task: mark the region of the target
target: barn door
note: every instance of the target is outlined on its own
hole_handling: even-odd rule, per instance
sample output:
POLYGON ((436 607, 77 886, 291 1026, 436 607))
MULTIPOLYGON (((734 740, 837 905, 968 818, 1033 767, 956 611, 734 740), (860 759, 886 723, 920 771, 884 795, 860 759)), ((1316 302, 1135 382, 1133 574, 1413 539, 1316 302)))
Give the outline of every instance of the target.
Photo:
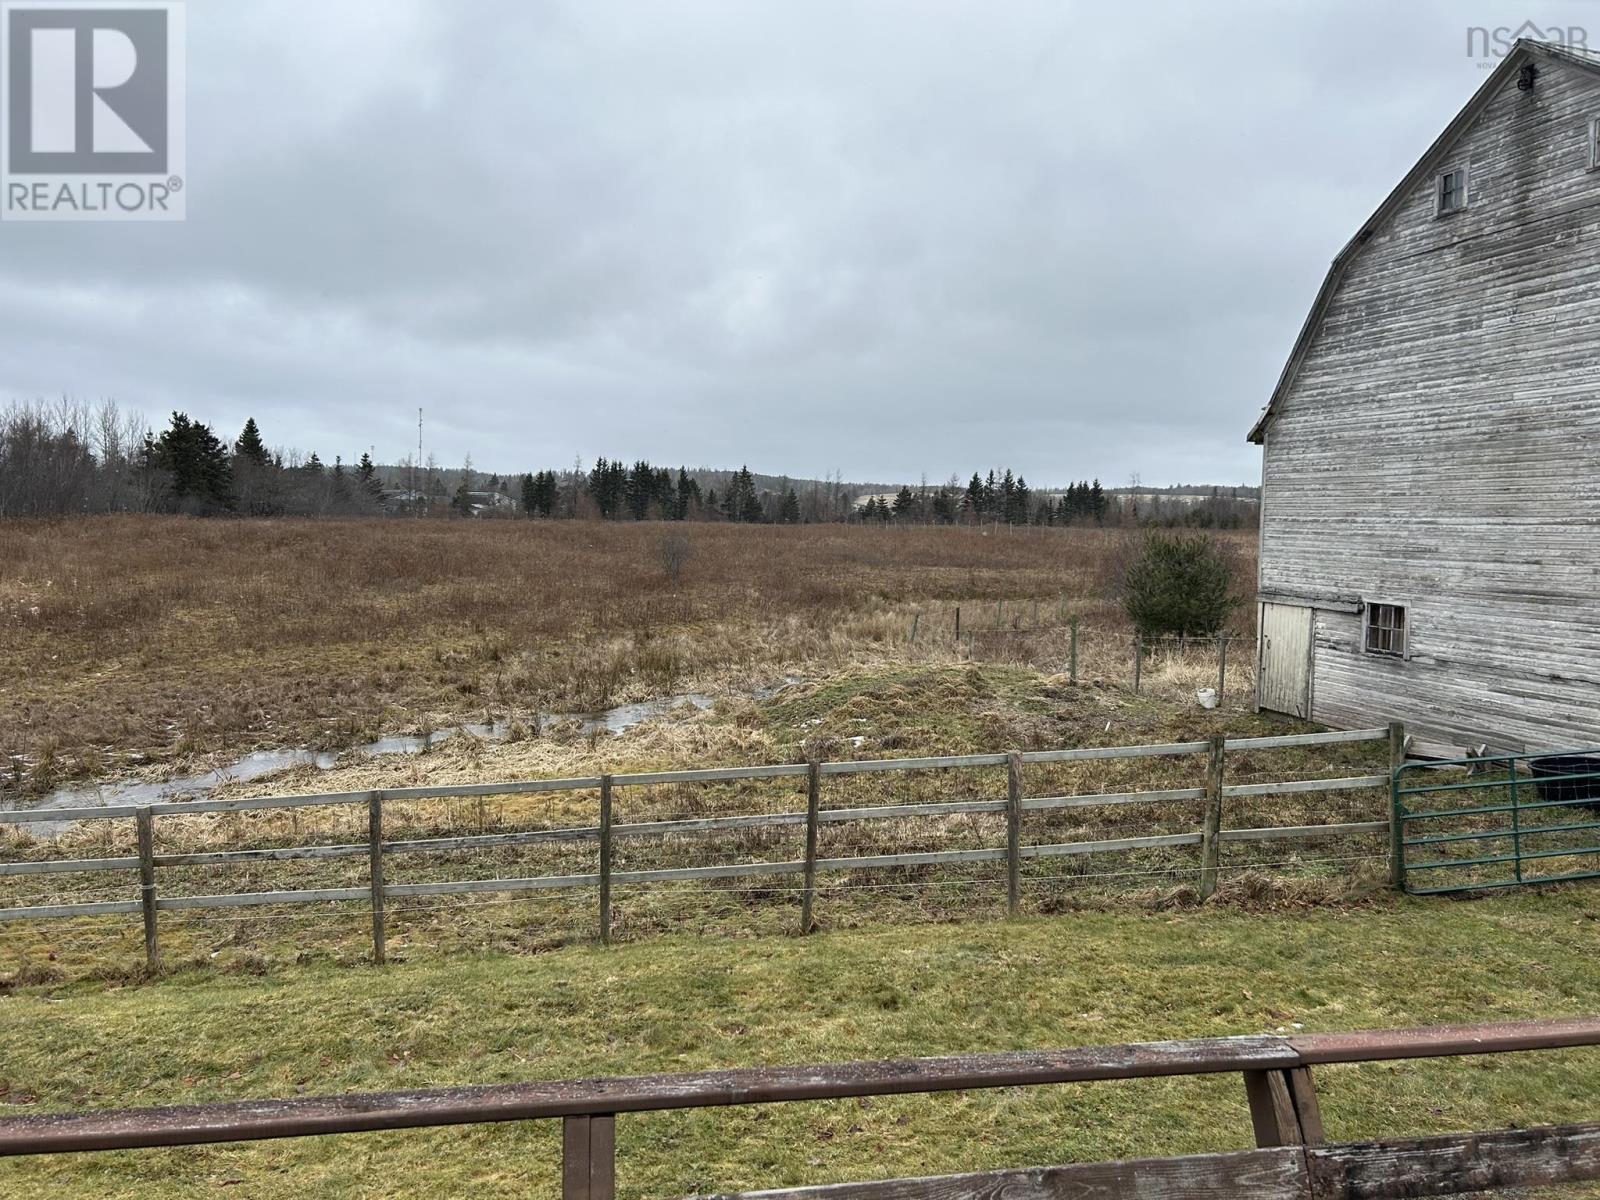
POLYGON ((1304 606, 1264 603, 1261 607, 1259 643, 1259 708, 1306 718, 1310 717, 1312 628, 1313 609, 1304 606))

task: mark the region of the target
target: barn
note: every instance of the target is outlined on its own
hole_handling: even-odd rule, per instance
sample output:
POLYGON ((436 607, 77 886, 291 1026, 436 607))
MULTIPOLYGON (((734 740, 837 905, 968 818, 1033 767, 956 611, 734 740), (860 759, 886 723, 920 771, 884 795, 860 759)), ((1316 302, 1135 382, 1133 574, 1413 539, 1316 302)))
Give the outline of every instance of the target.
POLYGON ((1248 438, 1263 447, 1263 497, 1258 605, 1258 707, 1345 729, 1403 719, 1421 752, 1453 756, 1469 750, 1532 751, 1600 745, 1600 56, 1541 42, 1518 42, 1446 129, 1335 258, 1266 408, 1248 438))

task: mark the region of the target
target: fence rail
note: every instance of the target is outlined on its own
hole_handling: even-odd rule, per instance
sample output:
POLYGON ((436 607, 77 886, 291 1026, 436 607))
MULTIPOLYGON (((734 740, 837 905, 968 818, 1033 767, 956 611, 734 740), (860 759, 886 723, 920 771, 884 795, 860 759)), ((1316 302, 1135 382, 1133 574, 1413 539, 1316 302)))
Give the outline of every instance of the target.
POLYGON ((1600 1124, 1477 1132, 1401 1141, 1327 1145, 1312 1068, 1327 1065, 1600 1046, 1600 1019, 1583 1019, 1373 1032, 1224 1038, 880 1062, 864 1062, 256 1101, 0 1119, 0 1157, 162 1147, 542 1119, 563 1120, 561 1179, 563 1200, 614 1200, 616 1193, 616 1119, 618 1114, 1241 1072, 1257 1149, 1251 1151, 746 1193, 767 1200, 973 1200, 1000 1195, 1040 1199, 1083 1195, 1156 1200, 1204 1194, 1238 1196, 1248 1200, 1381 1200, 1600 1178, 1600 1124))
POLYGON ((615 886, 802 875, 802 933, 811 930, 817 873, 951 864, 1006 863, 1008 908, 1015 913, 1020 905, 1020 865, 1023 861, 1109 852, 1200 847, 1200 895, 1215 890, 1223 844, 1386 833, 1387 821, 1231 829, 1221 827, 1224 799, 1306 792, 1331 792, 1386 786, 1388 775, 1226 785, 1227 752, 1385 741, 1393 764, 1402 760, 1403 729, 1393 727, 1273 737, 1223 738, 1166 744, 684 770, 518 781, 98 808, 0 811, 0 823, 135 820, 138 831, 137 856, 0 863, 0 877, 137 872, 139 899, 0 908, 0 922, 142 914, 149 966, 159 964, 158 914, 193 910, 364 901, 372 906, 374 959, 384 960, 386 899, 599 888, 599 936, 611 938, 611 891, 615 886), (590 791, 600 792, 599 821, 593 825, 464 836, 385 840, 384 806, 401 801, 590 791), (367 840, 341 844, 157 854, 155 826, 160 817, 365 805, 369 814, 367 840), (612 797, 619 788, 806 777, 808 803, 804 810, 612 824, 612 797), (816 847, 819 826, 849 822, 1002 813, 1008 818, 1006 846, 823 858, 816 847), (393 884, 384 878, 384 861, 397 855, 495 849, 547 843, 593 844, 600 850, 595 871, 522 877, 393 884), (804 826, 806 851, 802 859, 614 871, 615 840, 804 826), (1007 798, 826 809, 819 800, 824 778, 954 768, 1005 768, 1007 798), (366 885, 163 897, 156 876, 164 868, 368 858, 370 874, 366 885), (1206 786, 1078 795, 1024 795, 1023 766, 1203 756, 1207 758, 1206 786), (1053 844, 1024 844, 1020 835, 1023 814, 1079 808, 1140 806, 1183 801, 1204 802, 1199 830, 1053 844))

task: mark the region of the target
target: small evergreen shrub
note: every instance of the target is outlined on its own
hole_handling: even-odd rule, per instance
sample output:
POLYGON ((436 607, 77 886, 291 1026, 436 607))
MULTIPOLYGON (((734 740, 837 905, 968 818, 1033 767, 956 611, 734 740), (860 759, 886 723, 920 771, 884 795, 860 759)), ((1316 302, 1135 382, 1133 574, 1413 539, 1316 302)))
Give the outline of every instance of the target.
POLYGON ((1124 580, 1124 607, 1141 637, 1168 635, 1203 636, 1219 633, 1237 602, 1232 594, 1234 566, 1224 547, 1208 537, 1149 533, 1138 557, 1130 566, 1124 580))

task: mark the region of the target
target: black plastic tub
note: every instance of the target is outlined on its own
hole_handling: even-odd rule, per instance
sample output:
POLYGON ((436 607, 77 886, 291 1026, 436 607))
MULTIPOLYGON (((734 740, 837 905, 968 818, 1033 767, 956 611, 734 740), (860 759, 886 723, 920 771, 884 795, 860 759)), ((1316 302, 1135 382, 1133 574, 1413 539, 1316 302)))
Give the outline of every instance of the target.
POLYGON ((1552 755, 1530 759, 1528 765, 1535 779, 1536 788, 1540 801, 1552 803, 1582 803, 1591 808, 1600 808, 1600 757, 1577 755, 1552 755), (1550 777, 1589 775, 1589 778, 1550 778, 1550 777))

